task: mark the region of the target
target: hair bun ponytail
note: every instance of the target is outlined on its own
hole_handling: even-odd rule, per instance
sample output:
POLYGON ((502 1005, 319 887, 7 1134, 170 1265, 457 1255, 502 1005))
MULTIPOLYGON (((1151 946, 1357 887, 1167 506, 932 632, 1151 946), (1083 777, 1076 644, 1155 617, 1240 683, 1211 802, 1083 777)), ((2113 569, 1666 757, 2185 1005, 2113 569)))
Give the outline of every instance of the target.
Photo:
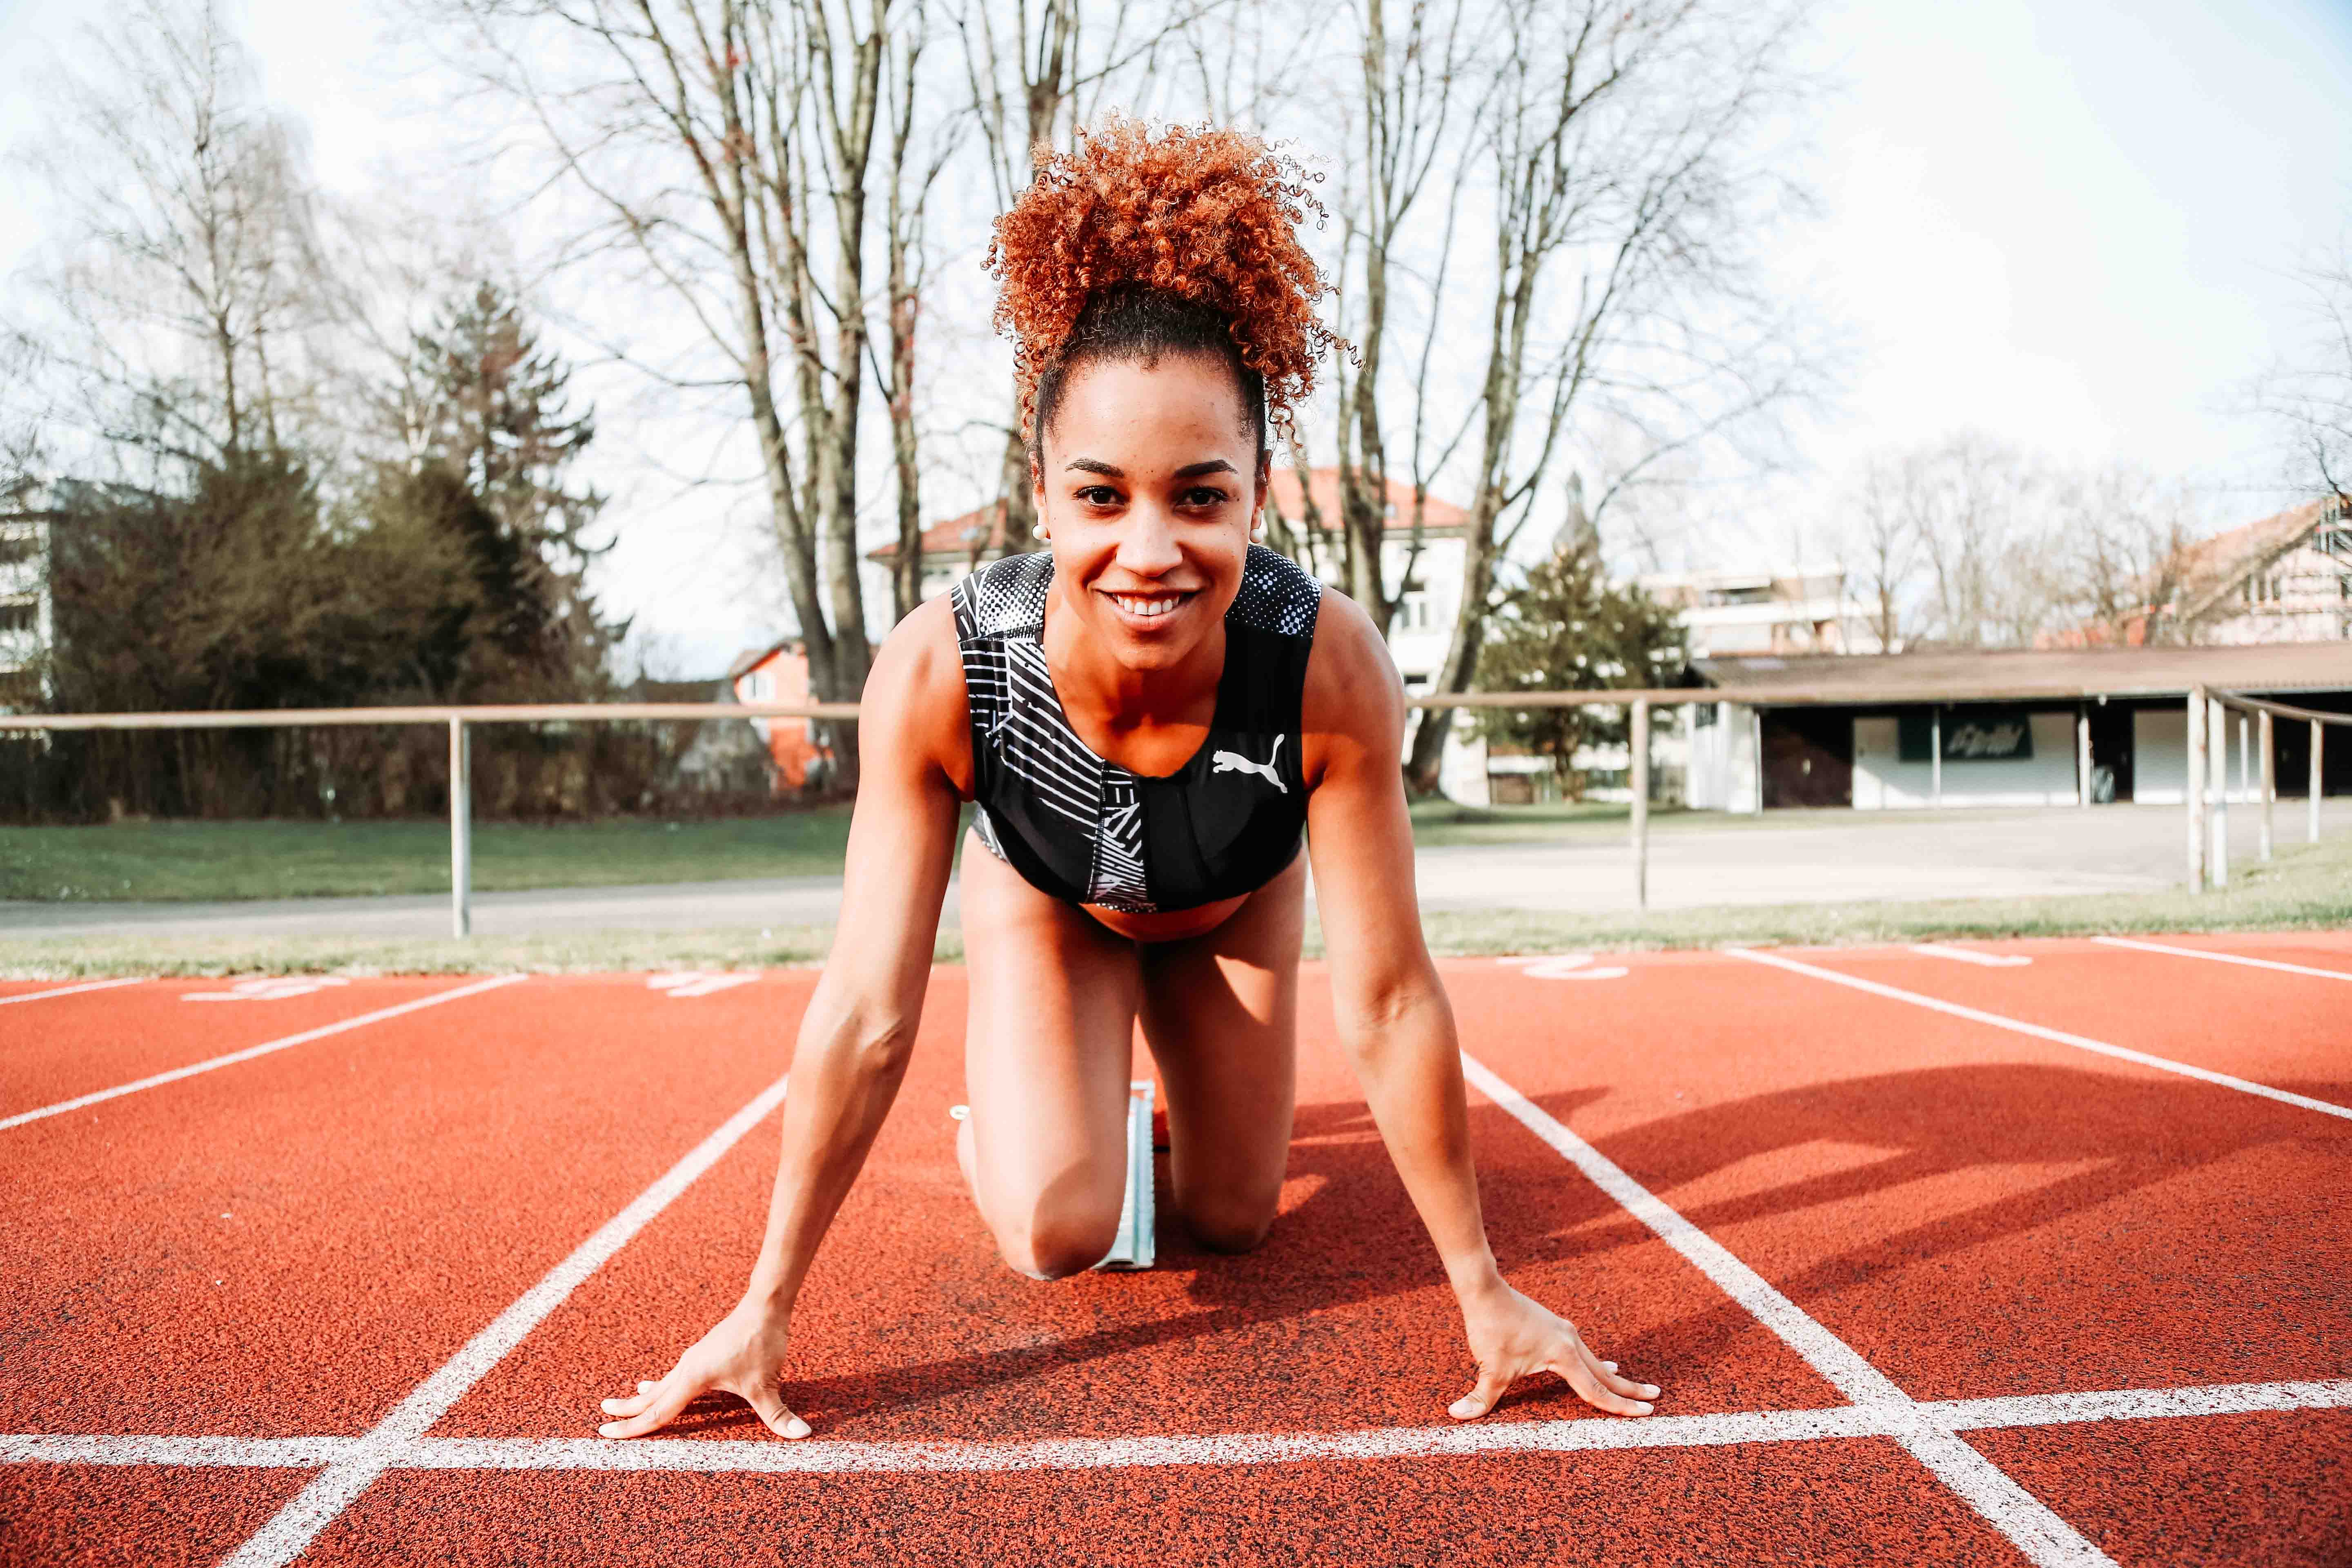
POLYGON ((1297 235, 1310 211, 1319 226, 1328 215, 1308 187, 1322 177, 1248 132, 1208 126, 1171 126, 1155 134, 1144 122, 1115 113, 1078 132, 1073 151, 1055 153, 1039 144, 1031 187, 996 222, 985 265, 1001 285, 992 324, 1013 339, 1024 431, 1035 441, 1039 381, 1092 345, 1073 341, 1090 307, 1139 293, 1165 297, 1214 312, 1251 379, 1263 379, 1265 415, 1287 433, 1294 411, 1312 392, 1317 363, 1327 348, 1348 346, 1317 319, 1312 307, 1328 285, 1297 235))

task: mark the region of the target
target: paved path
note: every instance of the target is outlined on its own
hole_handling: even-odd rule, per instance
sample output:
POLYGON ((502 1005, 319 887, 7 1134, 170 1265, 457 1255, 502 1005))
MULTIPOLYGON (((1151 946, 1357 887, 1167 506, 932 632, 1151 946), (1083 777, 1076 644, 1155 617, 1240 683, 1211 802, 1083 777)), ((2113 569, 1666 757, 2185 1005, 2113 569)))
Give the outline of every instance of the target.
MULTIPOLYGON (((2033 896, 2159 890, 2180 880, 2184 847, 2179 808, 2116 806, 2092 810, 1977 811, 1887 816, 1838 812, 1776 814, 1763 823, 1668 818, 1652 837, 1652 908, 2033 896)), ((474 900, 474 930, 484 934, 811 925, 831 921, 839 903, 837 878, 792 879, 484 893, 474 900)), ((0 902, 0 937, 88 934, 433 936, 448 931, 448 899, 431 895, 215 902, 76 904, 0 902)), ((1629 851, 1622 838, 1579 828, 1553 841, 1424 848, 1416 858, 1422 903, 1426 909, 1609 910, 1633 908, 1629 851)), ((2253 862, 2257 813, 2242 806, 2231 811, 2233 865, 2253 862)), ((2323 828, 2330 837, 2352 831, 2352 798, 2328 802, 2323 828)), ((2285 844, 2303 841, 2301 803, 2283 803, 2277 819, 2285 844)), ((947 919, 956 918, 951 887, 947 919)))

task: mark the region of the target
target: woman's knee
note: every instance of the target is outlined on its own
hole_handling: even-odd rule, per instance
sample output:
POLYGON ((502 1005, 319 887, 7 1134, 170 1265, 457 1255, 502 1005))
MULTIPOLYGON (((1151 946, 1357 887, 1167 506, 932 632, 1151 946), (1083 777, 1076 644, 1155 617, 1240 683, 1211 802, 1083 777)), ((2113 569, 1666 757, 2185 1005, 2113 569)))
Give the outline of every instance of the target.
POLYGON ((1034 1279, 1063 1279, 1090 1269, 1108 1254, 1117 1238, 1120 1203, 1085 1199, 1055 1201, 1049 1196, 1023 1206, 1018 1215, 994 1226, 999 1249, 1008 1266, 1034 1279))
POLYGON ((1276 1197, 1222 1195, 1214 1198, 1198 1199, 1182 1205, 1181 1212, 1188 1230, 1199 1244, 1209 1250, 1224 1253, 1244 1253, 1255 1249, 1266 1238, 1276 1216, 1276 1197))

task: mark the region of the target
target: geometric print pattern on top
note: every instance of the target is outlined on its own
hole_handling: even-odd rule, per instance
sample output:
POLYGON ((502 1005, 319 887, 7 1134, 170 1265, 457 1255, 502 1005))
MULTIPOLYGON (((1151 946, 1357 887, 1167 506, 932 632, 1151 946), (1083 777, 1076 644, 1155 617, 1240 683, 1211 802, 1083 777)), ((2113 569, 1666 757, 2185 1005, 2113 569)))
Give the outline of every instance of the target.
MULTIPOLYGON (((1003 558, 960 581, 952 594, 971 715, 976 775, 1002 773, 1017 781, 1035 825, 1074 849, 1084 847, 1084 868, 1069 879, 1083 890, 1083 901, 1129 912, 1156 912, 1147 868, 1144 801, 1137 775, 1087 748, 1067 720, 1046 664, 1042 637, 1054 569, 1049 551, 1003 558)), ((1322 584, 1276 552, 1252 546, 1227 624, 1290 638, 1312 637, 1322 584)), ((983 788, 975 826, 984 847, 1002 859, 1017 864, 1003 845, 1006 826, 993 822, 983 788)))

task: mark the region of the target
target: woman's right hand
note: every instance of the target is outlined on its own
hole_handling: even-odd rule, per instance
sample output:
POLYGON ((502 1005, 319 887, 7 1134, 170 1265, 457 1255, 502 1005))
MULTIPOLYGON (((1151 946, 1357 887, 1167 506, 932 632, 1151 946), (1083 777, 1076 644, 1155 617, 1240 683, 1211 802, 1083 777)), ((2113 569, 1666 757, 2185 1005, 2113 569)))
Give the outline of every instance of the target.
POLYGON ((716 1388, 745 1399, 772 1432, 789 1439, 807 1438, 812 1427, 785 1406, 778 1385, 788 1336, 789 1319, 747 1301, 740 1305, 686 1352, 660 1382, 639 1382, 636 1395, 604 1400, 601 1409, 616 1419, 599 1426, 602 1436, 631 1439, 668 1426, 698 1394, 716 1388))

